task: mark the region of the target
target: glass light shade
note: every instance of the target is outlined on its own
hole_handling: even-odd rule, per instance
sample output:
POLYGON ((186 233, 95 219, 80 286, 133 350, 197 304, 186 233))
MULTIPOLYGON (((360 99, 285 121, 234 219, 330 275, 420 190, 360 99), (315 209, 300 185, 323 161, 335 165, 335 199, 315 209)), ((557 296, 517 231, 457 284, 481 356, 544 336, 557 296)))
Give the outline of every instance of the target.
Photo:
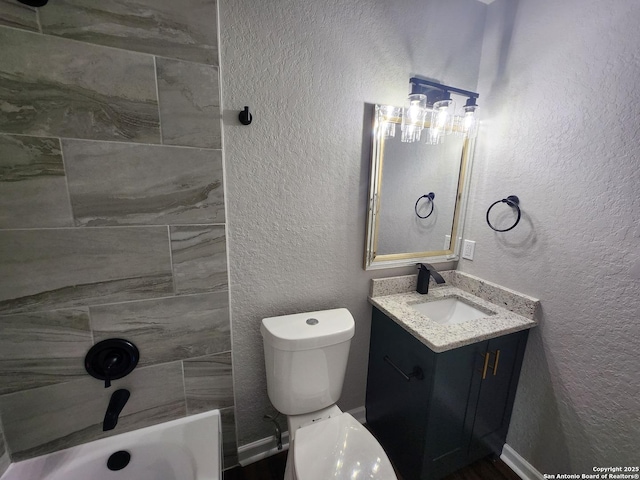
POLYGON ((444 135, 448 135, 453 132, 455 112, 455 102, 450 99, 446 99, 434 103, 431 119, 430 136, 430 143, 435 144, 440 143, 442 140, 444 135))
POLYGON ((472 139, 476 138, 478 131, 479 123, 477 115, 477 111, 478 107, 476 105, 464 106, 464 115, 462 118, 462 129, 466 138, 472 139))
POLYGON ((401 108, 390 105, 386 105, 380 107, 378 111, 378 119, 380 126, 380 130, 384 138, 395 137, 396 127, 396 120, 401 114, 401 108))
POLYGON ((401 128, 402 133, 401 142, 415 142, 420 140, 420 139, 427 113, 427 99, 426 95, 420 94, 410 94, 403 110, 401 128))
POLYGON ((454 135, 466 138, 466 133, 464 129, 464 116, 458 115, 457 114, 454 118, 454 135))

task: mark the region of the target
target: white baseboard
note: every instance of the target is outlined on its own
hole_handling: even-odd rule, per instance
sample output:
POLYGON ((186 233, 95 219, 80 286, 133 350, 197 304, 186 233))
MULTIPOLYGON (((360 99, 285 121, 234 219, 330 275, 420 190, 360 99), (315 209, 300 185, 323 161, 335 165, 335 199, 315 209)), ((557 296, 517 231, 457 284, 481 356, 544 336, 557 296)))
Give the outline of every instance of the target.
POLYGON ((506 464, 523 480, 543 480, 544 478, 542 474, 538 471, 512 448, 507 444, 505 444, 500 459, 506 464))
MULTIPOLYGON (((238 460, 241 466, 245 466, 289 449, 289 435, 286 431, 282 433, 282 450, 278 450, 276 446, 275 436, 267 437, 245 445, 238 447, 238 460)), ((362 406, 348 411, 353 417, 361 423, 366 423, 366 411, 364 406, 362 406)))

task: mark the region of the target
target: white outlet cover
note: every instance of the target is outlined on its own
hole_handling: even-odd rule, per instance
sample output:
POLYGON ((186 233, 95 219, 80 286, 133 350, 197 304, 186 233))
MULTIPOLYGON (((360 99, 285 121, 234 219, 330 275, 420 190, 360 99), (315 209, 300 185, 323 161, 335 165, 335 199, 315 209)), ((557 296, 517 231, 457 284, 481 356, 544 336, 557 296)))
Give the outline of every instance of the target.
POLYGON ((468 240, 464 240, 462 256, 462 258, 470 260, 473 260, 475 248, 475 241, 468 240))

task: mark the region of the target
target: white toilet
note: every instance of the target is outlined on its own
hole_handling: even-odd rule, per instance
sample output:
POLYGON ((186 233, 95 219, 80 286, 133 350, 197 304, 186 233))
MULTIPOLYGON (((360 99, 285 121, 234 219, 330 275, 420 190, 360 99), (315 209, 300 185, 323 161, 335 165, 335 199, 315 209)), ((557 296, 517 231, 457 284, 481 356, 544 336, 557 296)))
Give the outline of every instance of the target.
POLYGON ((266 373, 269 398, 278 411, 288 415, 289 449, 284 480, 326 480, 330 479, 371 480, 398 480, 390 462, 383 449, 372 435, 348 413, 344 413, 335 405, 341 394, 351 340, 355 329, 353 317, 346 308, 289 315, 262 319, 261 329, 264 343, 266 373))

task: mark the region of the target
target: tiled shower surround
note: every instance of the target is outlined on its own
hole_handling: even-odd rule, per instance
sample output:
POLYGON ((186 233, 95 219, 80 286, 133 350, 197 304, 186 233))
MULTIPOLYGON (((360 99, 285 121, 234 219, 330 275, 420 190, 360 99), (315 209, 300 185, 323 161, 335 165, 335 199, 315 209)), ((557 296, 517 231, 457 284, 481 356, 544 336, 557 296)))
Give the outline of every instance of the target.
POLYGON ((0 474, 11 460, 18 461, 88 441, 215 408, 223 412, 225 468, 237 463, 236 453, 218 73, 217 10, 216 0, 140 0, 120 1, 55 0, 37 11, 14 0, 0 0, 0 474), (131 375, 116 381, 110 389, 84 371, 83 359, 93 343, 112 337, 129 339, 140 348, 140 363, 131 375), (111 394, 118 388, 130 388, 131 396, 114 431, 102 433, 102 421, 111 394))

